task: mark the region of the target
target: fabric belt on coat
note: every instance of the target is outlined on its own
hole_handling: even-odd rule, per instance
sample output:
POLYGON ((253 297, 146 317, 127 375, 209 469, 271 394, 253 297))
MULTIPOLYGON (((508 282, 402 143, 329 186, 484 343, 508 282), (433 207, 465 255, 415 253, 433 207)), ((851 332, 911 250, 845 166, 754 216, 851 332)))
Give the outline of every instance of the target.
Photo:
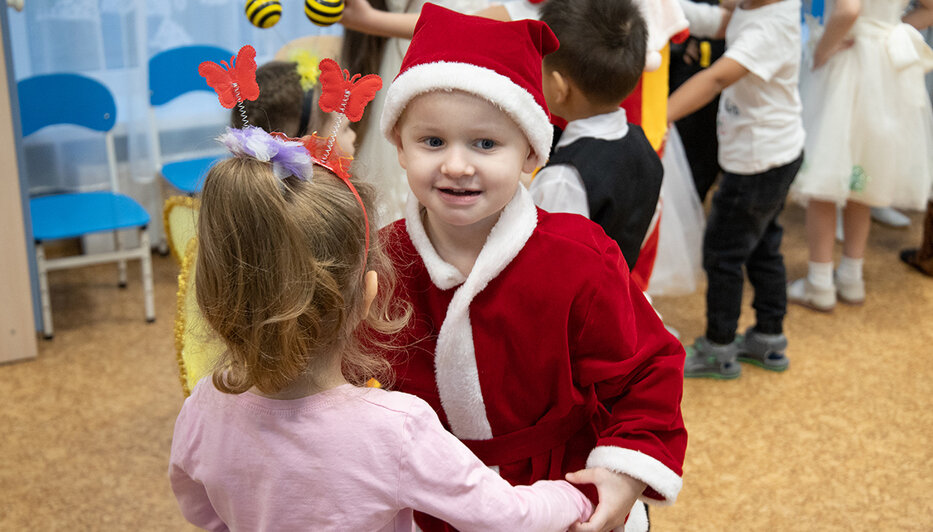
POLYGON ((528 459, 546 452, 566 443, 591 420, 599 403, 595 398, 586 404, 576 406, 565 416, 558 419, 542 421, 532 426, 486 440, 461 440, 467 447, 488 466, 504 465, 528 459))

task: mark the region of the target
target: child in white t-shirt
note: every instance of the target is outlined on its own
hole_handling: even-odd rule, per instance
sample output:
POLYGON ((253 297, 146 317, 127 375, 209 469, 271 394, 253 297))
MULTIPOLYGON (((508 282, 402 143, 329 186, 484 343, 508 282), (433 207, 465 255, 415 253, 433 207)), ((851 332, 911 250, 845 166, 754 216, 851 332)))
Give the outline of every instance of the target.
POLYGON ((800 61, 800 0, 745 0, 734 9, 726 29, 726 54, 707 69, 695 75, 670 96, 667 116, 672 122, 695 111, 722 92, 718 115, 719 163, 725 172, 714 197, 703 243, 703 264, 708 277, 706 334, 697 340, 685 362, 685 377, 736 378, 742 373, 738 361, 746 361, 777 372, 788 368, 783 322, 787 304, 785 267, 780 250, 783 229, 777 222, 790 186, 802 163, 804 139, 798 84, 800 61), (743 266, 753 286, 756 323, 743 337, 735 335, 741 310, 744 277, 743 266))

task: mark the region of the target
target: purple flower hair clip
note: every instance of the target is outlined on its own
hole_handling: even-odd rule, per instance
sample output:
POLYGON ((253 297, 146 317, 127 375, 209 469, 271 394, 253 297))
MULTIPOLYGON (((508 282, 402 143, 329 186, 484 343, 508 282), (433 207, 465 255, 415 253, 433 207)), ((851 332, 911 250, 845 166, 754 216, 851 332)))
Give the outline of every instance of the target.
POLYGON ((282 179, 292 176, 309 182, 313 173, 313 164, 310 154, 301 142, 291 141, 279 136, 274 136, 259 127, 247 126, 242 129, 230 128, 218 138, 234 155, 246 155, 261 161, 272 163, 274 173, 277 178, 282 179))

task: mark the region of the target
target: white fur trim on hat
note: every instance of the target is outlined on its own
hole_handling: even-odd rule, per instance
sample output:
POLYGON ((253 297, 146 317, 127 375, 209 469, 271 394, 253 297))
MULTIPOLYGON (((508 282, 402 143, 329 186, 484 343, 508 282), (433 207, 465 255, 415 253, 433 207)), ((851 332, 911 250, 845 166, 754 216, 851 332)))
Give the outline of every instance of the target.
POLYGON ((635 450, 611 446, 598 446, 591 451, 586 463, 586 468, 600 467, 624 474, 644 482, 664 498, 660 500, 642 495, 640 498, 653 504, 665 506, 673 504, 681 490, 683 481, 675 472, 653 457, 635 450))
POLYGON ((541 107, 530 93, 507 77, 490 69, 467 63, 447 62, 435 62, 416 65, 401 73, 390 86, 387 92, 381 120, 381 129, 388 140, 394 143, 393 129, 409 101, 420 94, 440 90, 457 90, 473 94, 489 101, 505 111, 523 131, 536 155, 536 166, 542 166, 547 162, 553 135, 553 130, 547 112, 541 107))

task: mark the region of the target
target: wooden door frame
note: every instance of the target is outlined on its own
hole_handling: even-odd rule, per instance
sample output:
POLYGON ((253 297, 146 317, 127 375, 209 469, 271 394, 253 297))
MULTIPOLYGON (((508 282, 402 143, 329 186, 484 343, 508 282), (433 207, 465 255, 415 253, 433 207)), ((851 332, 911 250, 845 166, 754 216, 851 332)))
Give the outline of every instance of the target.
POLYGON ((37 331, 40 318, 37 314, 38 307, 36 303, 38 295, 34 252, 28 208, 27 191, 20 168, 22 149, 20 141, 19 113, 15 77, 13 73, 9 34, 7 6, 0 7, 0 56, 4 60, 0 72, 0 177, 0 209, 0 245, 4 258, 0 263, 0 288, 4 302, 0 307, 0 363, 36 358, 37 354, 37 331))

